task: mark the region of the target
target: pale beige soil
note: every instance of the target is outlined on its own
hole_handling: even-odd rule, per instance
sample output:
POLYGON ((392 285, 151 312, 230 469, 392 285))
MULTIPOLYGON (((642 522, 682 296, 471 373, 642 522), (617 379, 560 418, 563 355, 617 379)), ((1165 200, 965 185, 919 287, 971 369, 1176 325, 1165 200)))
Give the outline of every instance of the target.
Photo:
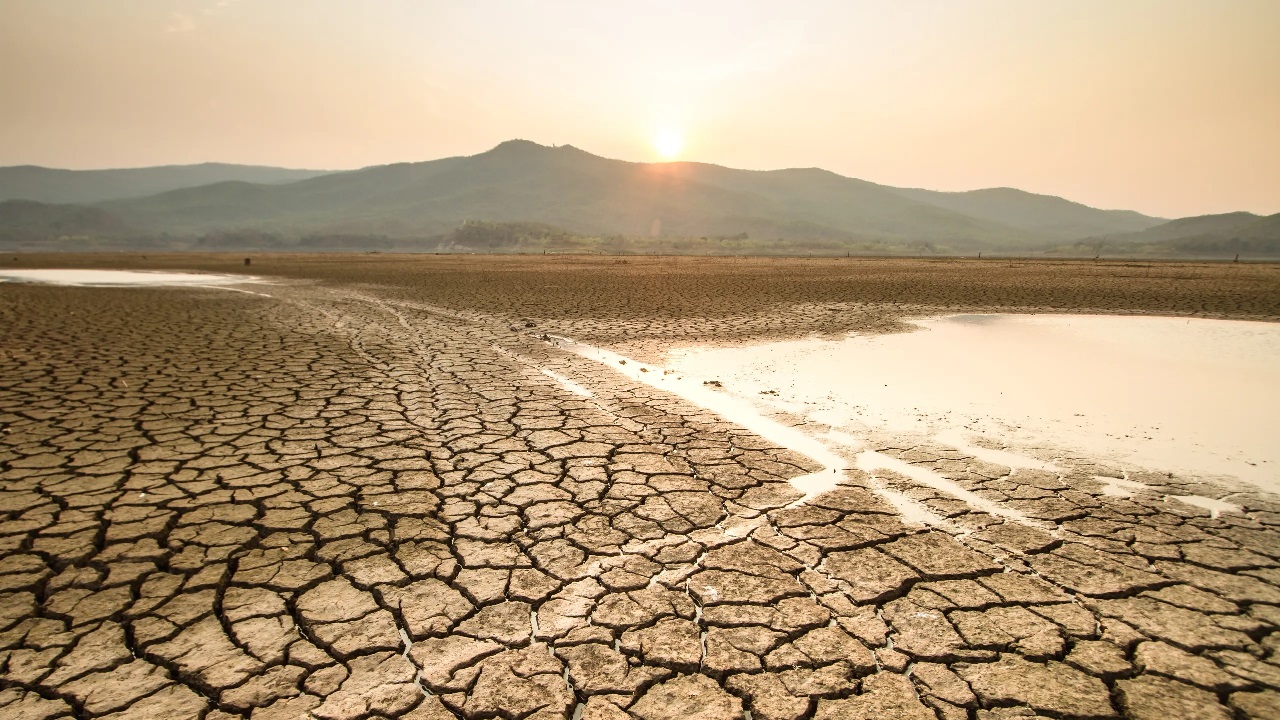
MULTIPOLYGON (((668 344, 896 328, 902 316, 964 310, 1152 313, 1280 320, 1278 266, 877 260, 745 260, 339 256, 256 256, 248 271, 280 282, 252 288, 270 298, 213 289, 0 287, 0 715, 16 717, 211 718, 571 718, 838 718, 1280 718, 1280 500, 1254 492, 1231 495, 1245 512, 1218 517, 1165 496, 1224 494, 1228 489, 1158 476, 1133 476, 1154 488, 1125 499, 1103 491, 1112 469, 1084 457, 1067 458, 1068 472, 1010 471, 941 447, 880 447, 881 451, 941 473, 981 496, 1031 517, 1039 527, 1006 521, 902 478, 897 487, 951 520, 961 533, 906 525, 851 472, 847 485, 802 507, 787 479, 815 467, 701 410, 540 340, 550 332, 636 352, 658 353, 668 344), (592 391, 590 399, 570 392, 540 370, 551 369, 592 391)), ((245 271, 238 256, 5 256, 3 266, 245 271)))

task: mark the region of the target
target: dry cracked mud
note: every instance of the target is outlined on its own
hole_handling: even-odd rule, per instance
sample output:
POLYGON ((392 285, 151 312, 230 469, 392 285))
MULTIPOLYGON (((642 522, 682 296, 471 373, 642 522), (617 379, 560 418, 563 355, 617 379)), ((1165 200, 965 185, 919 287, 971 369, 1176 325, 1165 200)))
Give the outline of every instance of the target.
MULTIPOLYGON (((1280 499, 1261 493, 1152 474, 1127 474, 1150 488, 1127 495, 1105 482, 1117 469, 1064 452, 1055 473, 990 465, 949 447, 884 445, 879 451, 940 474, 1030 521, 989 514, 903 476, 889 482, 949 521, 945 528, 908 525, 851 469, 837 489, 803 504, 788 480, 818 467, 709 413, 540 339, 551 332, 654 354, 666 342, 894 326, 909 311, 985 308, 1177 313, 1276 320, 1280 315, 1280 268, 1167 265, 1144 298, 1130 302, 1110 290, 1125 284, 1095 265, 1012 268, 969 284, 985 291, 911 290, 930 267, 781 263, 776 277, 743 260, 750 274, 655 260, 610 269, 607 259, 584 268, 530 260, 325 258, 261 260, 251 269, 284 278, 246 294, 213 289, 0 287, 0 716, 8 718, 478 719, 697 720, 1108 718, 1280 718, 1280 499), (1242 512, 1215 513, 1172 498, 1227 495, 1242 512), (591 392, 572 393, 547 370, 591 392)), ((71 259, 86 264, 229 270, 226 257, 71 259)))

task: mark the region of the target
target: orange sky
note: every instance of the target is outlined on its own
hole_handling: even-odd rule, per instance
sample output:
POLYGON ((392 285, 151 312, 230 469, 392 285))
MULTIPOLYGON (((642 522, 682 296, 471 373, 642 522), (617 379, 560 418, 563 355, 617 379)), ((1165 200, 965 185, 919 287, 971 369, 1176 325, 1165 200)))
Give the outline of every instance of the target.
POLYGON ((1244 209, 1269 214, 1280 210, 1280 2, 1273 0, 1049 0, 750 2, 605 2, 438 2, 423 0, 0 0, 0 163, 93 168, 217 161, 333 169, 477 153, 509 138, 575 145, 600 155, 633 160, 656 160, 655 137, 682 138, 681 158, 754 169, 817 166, 878 183, 952 190, 1004 185, 1168 217, 1244 209))

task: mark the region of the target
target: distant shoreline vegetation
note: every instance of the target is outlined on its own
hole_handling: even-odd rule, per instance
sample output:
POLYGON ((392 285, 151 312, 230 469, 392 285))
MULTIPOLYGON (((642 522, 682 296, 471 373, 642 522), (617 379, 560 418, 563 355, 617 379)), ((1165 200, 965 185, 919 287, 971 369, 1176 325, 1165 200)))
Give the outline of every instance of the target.
POLYGON ((60 234, 26 232, 0 228, 0 252, 188 251, 195 252, 408 253, 473 254, 571 254, 619 256, 674 255, 702 256, 853 257, 952 257, 1125 258, 1182 260, 1197 259, 1257 261, 1280 261, 1280 238, 1218 238, 1202 236, 1144 243, 1097 239, 1041 248, 995 248, 965 244, 947 245, 931 242, 893 242, 854 239, 800 240, 781 238, 752 238, 747 232, 720 236, 676 237, 599 236, 575 233, 540 222, 466 222, 451 232, 433 236, 401 237, 379 234, 271 231, 251 229, 214 231, 198 235, 107 233, 60 234))

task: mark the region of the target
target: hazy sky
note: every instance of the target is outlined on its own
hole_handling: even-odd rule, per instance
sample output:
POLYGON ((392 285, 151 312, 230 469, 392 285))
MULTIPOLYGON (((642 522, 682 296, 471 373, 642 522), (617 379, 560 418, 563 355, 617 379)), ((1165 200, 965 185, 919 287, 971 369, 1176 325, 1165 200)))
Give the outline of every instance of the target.
POLYGON ((596 154, 631 160, 659 160, 655 144, 682 145, 679 158, 753 169, 817 166, 879 183, 955 190, 1004 185, 1168 217, 1243 209, 1266 214, 1280 212, 1280 0, 1016 0, 708 2, 443 2, 407 0, 0 0, 0 163, 92 168, 216 161, 333 169, 479 153, 508 138, 575 145, 596 154))

